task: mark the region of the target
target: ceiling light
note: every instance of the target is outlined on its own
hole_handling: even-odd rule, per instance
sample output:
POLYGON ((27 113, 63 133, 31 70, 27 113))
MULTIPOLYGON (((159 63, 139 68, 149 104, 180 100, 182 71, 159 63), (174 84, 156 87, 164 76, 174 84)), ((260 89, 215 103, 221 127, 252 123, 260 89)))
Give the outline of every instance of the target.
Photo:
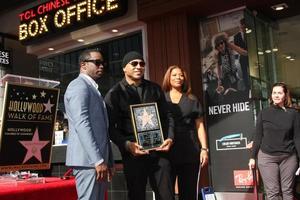
POLYGON ((76 41, 80 42, 84 42, 84 39, 79 39, 76 41))
POLYGON ((274 9, 277 11, 279 11, 284 9, 284 7, 283 6, 279 6, 274 9))
POLYGON ((120 31, 117 29, 112 29, 111 32, 116 33, 120 31))
POLYGON ((284 9, 288 8, 288 5, 285 3, 280 3, 282 4, 278 4, 271 6, 272 9, 276 11, 284 10, 284 9))
POLYGON ((275 46, 272 50, 273 52, 277 52, 278 50, 277 46, 276 48, 275 46))
POLYGON ((290 54, 290 58, 287 58, 291 61, 294 61, 296 57, 295 54, 290 54))
POLYGON ((248 34, 252 32, 252 30, 247 28, 246 29, 246 33, 248 34))
POLYGON ((267 53, 271 53, 271 50, 268 49, 264 51, 267 53))
POLYGON ((285 57, 287 58, 285 59, 291 59, 291 56, 289 55, 285 57))
POLYGON ((55 49, 51 47, 47 49, 50 51, 53 51, 55 49))
POLYGON ((264 53, 262 51, 258 51, 258 55, 263 55, 264 53))

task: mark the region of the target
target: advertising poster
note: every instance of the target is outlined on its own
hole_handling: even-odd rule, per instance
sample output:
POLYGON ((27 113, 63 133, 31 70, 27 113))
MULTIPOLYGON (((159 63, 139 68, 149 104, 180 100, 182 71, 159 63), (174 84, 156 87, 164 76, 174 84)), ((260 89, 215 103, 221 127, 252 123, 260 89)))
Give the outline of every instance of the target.
POLYGON ((247 180, 239 180, 242 182, 247 182, 247 184, 235 184, 237 181, 236 177, 241 177, 250 178, 242 173, 248 169, 248 162, 250 153, 249 144, 252 138, 254 127, 253 111, 250 100, 250 96, 251 92, 250 87, 246 35, 246 26, 243 10, 200 21, 201 55, 203 87, 204 92, 206 117, 207 121, 207 130, 209 138, 210 155, 211 163, 211 177, 214 190, 218 192, 229 192, 246 191, 252 187, 247 180))
POLYGON ((36 170, 41 169, 49 169, 54 125, 58 99, 59 91, 58 89, 50 88, 44 88, 33 86, 17 84, 12 84, 6 83, 5 88, 3 111, 1 123, 0 148, 0 172, 5 172, 32 169, 36 170))

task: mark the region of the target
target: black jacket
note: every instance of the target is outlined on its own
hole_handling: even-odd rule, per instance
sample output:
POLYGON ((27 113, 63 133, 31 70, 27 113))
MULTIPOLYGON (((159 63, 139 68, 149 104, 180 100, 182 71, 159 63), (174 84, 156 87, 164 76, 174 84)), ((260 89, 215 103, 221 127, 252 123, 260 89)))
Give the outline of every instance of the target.
POLYGON ((299 115, 295 109, 291 108, 286 108, 285 110, 277 106, 271 106, 265 109, 264 109, 258 114, 256 126, 256 132, 252 152, 251 158, 256 158, 258 153, 259 149, 263 152, 273 156, 285 154, 291 154, 297 151, 298 157, 300 153, 300 124, 299 115))
POLYGON ((168 108, 164 93, 159 85, 150 81, 143 79, 141 84, 142 92, 140 99, 138 92, 134 88, 134 86, 129 85, 124 77, 124 79, 118 83, 109 91, 105 97, 105 101, 107 106, 110 124, 109 128, 110 136, 111 140, 118 146, 122 155, 127 152, 125 149, 125 144, 127 140, 132 141, 136 141, 134 134, 132 122, 131 120, 130 105, 134 104, 147 103, 151 103, 156 102, 158 107, 164 138, 170 138, 174 141, 174 121, 171 113, 168 108))

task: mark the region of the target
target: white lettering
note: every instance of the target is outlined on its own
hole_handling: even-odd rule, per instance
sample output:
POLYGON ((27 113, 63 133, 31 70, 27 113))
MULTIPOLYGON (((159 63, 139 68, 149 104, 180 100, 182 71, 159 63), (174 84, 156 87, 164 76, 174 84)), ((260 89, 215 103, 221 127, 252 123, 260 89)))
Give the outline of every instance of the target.
POLYGON ((209 108, 209 115, 213 115, 220 114, 230 113, 231 111, 230 104, 223 104, 225 105, 211 106, 209 108))
POLYGON ((232 111, 235 112, 239 112, 250 111, 249 102, 239 102, 241 103, 236 103, 232 104, 232 111))

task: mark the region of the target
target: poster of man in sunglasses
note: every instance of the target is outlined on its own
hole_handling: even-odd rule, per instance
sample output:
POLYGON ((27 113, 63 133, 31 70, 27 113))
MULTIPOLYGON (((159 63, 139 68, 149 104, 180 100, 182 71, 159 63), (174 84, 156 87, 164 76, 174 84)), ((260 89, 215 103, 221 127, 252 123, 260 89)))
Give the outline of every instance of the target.
MULTIPOLYGON (((241 21, 244 22, 243 13, 239 12, 231 15, 227 15, 225 18, 217 17, 200 24, 201 36, 201 41, 202 65, 203 87, 210 100, 218 101, 220 103, 227 99, 231 99, 233 96, 240 95, 247 97, 249 96, 248 66, 241 63, 241 57, 248 59, 248 55, 247 48, 237 43, 237 36, 241 36, 241 31, 246 30, 241 28, 241 21), (212 24, 216 25, 214 29, 208 29, 212 24)), ((243 40, 245 40, 245 32, 243 32, 243 40)))

